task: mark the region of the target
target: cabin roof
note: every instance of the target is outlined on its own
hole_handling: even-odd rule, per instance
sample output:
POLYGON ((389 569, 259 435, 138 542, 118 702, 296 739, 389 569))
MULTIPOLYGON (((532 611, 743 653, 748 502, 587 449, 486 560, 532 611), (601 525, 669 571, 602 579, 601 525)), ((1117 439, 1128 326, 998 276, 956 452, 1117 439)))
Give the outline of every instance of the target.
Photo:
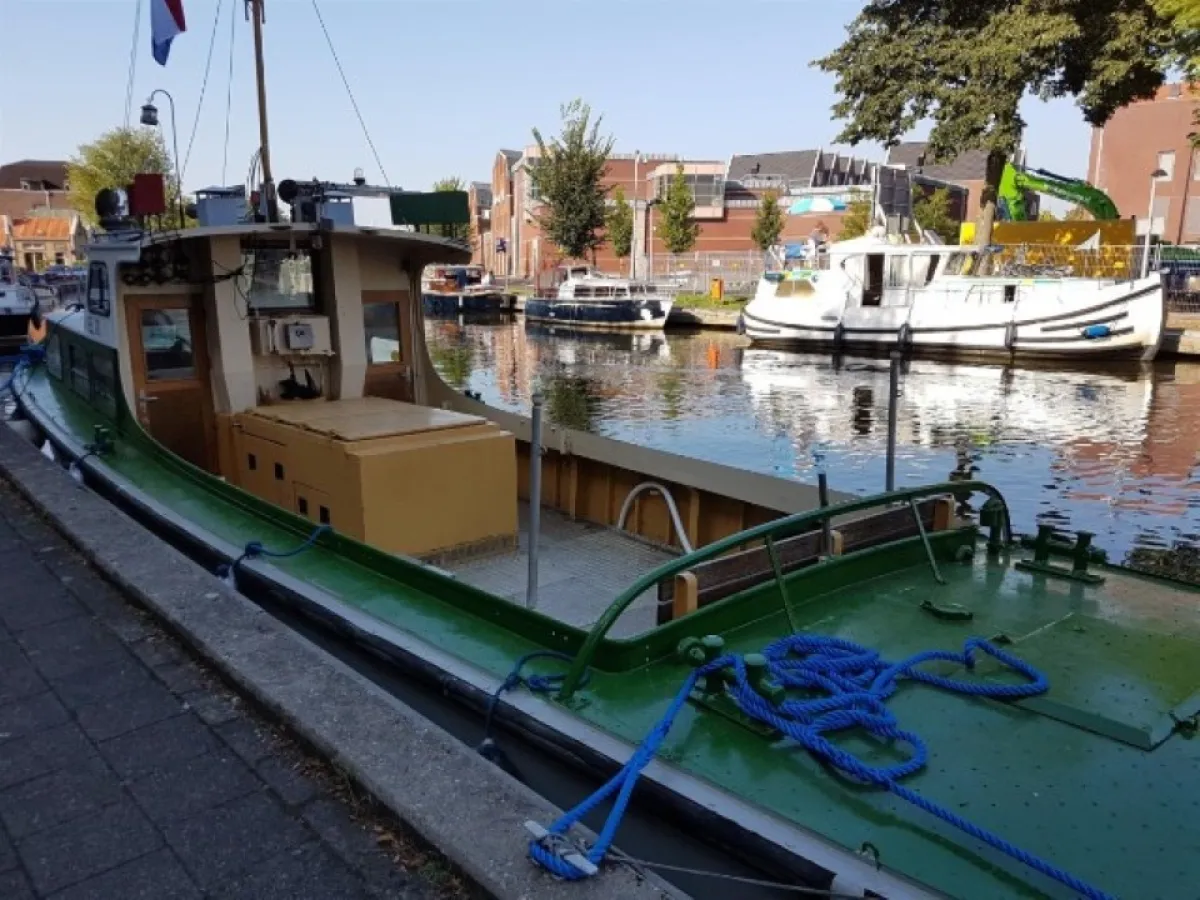
MULTIPOLYGON (((432 258, 427 261, 449 264, 459 264, 469 262, 472 251, 462 243, 442 237, 384 227, 338 225, 322 229, 311 223, 241 223, 233 225, 200 227, 178 231, 168 231, 142 236, 141 240, 144 245, 180 240, 197 240, 216 237, 237 236, 305 234, 314 233, 398 242, 419 248, 432 258)), ((119 235, 109 235, 108 239, 96 242, 96 246, 115 246, 121 243, 119 235)), ((127 243, 136 243, 138 237, 133 235, 127 243)))

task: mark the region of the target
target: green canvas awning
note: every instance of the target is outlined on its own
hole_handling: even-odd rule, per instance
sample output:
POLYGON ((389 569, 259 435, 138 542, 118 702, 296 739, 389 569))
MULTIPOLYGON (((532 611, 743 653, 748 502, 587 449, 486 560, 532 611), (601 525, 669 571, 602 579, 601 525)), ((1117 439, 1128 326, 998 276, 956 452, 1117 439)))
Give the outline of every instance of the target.
POLYGON ((469 212, 468 195, 465 191, 438 191, 434 192, 415 192, 391 193, 390 198, 392 222, 396 225, 424 226, 468 224, 470 220, 469 212))

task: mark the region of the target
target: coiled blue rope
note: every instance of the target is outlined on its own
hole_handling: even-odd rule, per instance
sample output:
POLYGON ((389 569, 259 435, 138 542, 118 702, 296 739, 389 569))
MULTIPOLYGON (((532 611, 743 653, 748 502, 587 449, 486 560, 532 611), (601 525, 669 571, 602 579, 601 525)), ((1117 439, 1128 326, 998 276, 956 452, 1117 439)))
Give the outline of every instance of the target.
POLYGON ((246 560, 261 557, 280 559, 293 557, 311 548, 322 535, 328 532, 332 532, 332 526, 325 524, 321 524, 316 527, 305 541, 293 549, 286 551, 273 551, 266 548, 261 542, 253 541, 246 544, 241 555, 230 564, 223 564, 217 567, 216 574, 224 580, 228 582, 232 581, 237 568, 246 560))
MULTIPOLYGON (((775 705, 752 687, 742 655, 725 654, 693 670, 665 712, 628 761, 607 783, 546 829, 552 838, 558 838, 612 795, 617 796, 596 841, 584 855, 589 862, 598 866, 608 851, 642 770, 654 757, 699 679, 728 669, 731 677, 727 690, 743 712, 798 743, 819 760, 864 783, 878 786, 1092 900, 1114 899, 1067 872, 901 785, 899 781, 925 767, 928 757, 926 744, 917 734, 901 728, 885 703, 904 678, 956 693, 1005 701, 1038 695, 1049 689, 1045 676, 1028 663, 980 638, 967 639, 962 652, 926 651, 892 664, 882 659, 878 652, 844 639, 811 634, 794 634, 773 643, 764 650, 769 678, 786 688, 821 692, 824 696, 808 699, 787 698, 775 705), (825 735, 856 727, 876 737, 908 745, 909 759, 891 766, 873 766, 832 743, 825 735), (931 661, 955 662, 972 671, 979 652, 986 653, 1028 680, 1020 684, 984 683, 945 677, 918 668, 931 661)), ((588 874, 555 851, 554 841, 531 840, 528 853, 537 864, 565 880, 580 880, 588 874)))

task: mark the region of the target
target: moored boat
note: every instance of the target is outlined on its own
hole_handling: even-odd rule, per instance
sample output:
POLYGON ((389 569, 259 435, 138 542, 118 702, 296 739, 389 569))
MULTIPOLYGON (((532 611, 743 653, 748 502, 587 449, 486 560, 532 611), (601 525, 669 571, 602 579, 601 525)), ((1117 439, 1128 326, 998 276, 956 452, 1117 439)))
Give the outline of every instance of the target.
POLYGON ((828 271, 766 272, 738 327, 757 345, 799 348, 817 347, 851 351, 898 349, 906 353, 1003 358, 1038 357, 1150 361, 1157 355, 1165 329, 1166 309, 1162 279, 1156 272, 1144 277, 1072 277, 1062 271, 1049 276, 997 263, 997 249, 898 243, 873 235, 834 244, 830 249, 828 271))
POLYGON ((51 304, 43 304, 34 288, 24 283, 16 272, 13 256, 10 251, 0 247, 0 350, 11 351, 19 348, 26 342, 32 319, 37 319, 43 310, 49 308, 51 304))
POLYGON ((564 277, 552 295, 530 297, 525 301, 524 314, 527 321, 558 324, 576 327, 627 330, 663 330, 674 302, 673 296, 655 283, 618 278, 594 273, 587 266, 562 269, 564 277))
MULTIPOLYGON (((146 235, 120 234, 92 246, 87 308, 54 313, 45 343, 15 374, 20 407, 89 484, 206 558, 224 558, 234 584, 260 586, 361 640, 468 705, 499 692, 494 721, 535 735, 546 750, 602 768, 624 765, 615 786, 640 773, 644 795, 790 884, 864 897, 1161 896, 1200 877, 1200 864, 1180 844, 1200 775, 1200 743, 1188 739, 1200 706, 1194 658, 1200 648, 1200 590, 1104 564, 1082 536, 1072 545, 1046 532, 1027 547, 1010 539, 1005 504, 993 488, 974 481, 929 486, 817 508, 814 492, 800 485, 556 428, 542 446, 541 566, 534 590, 527 590, 530 485, 516 476, 529 457, 530 422, 459 396, 436 377, 425 348, 419 307, 406 299, 424 266, 465 251, 440 239, 400 231, 270 223, 146 235), (504 691, 527 653, 564 655, 530 664, 550 692, 504 691), (368 315, 386 352, 368 352, 361 327, 368 315), (187 266, 142 271, 166 249, 187 266), (228 273, 251 269, 247 298, 228 273), (400 384, 407 402, 378 397, 400 384), (396 323, 390 339, 378 327, 384 317, 396 323), (302 277, 311 264, 327 277, 302 277)), ((554 872, 583 878, 607 851, 535 836, 530 855, 554 872)))
POLYGON ((492 283, 490 275, 477 265, 438 265, 423 274, 421 283, 425 313, 440 315, 478 312, 482 313, 511 312, 515 310, 516 297, 492 283))

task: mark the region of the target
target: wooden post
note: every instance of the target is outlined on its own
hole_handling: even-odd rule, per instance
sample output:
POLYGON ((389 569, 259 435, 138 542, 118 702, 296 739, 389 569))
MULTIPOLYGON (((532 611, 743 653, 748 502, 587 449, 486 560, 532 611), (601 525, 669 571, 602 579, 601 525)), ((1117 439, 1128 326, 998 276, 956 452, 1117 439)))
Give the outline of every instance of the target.
POLYGON ((844 551, 844 536, 841 531, 835 529, 830 532, 830 544, 829 551, 831 556, 841 556, 844 551))
POLYGON ((935 500, 933 507, 932 531, 937 532, 950 529, 953 525, 955 505, 953 498, 945 497, 935 500))
POLYGON ((674 580, 674 591, 672 603, 672 620, 676 620, 697 610, 699 606, 698 599, 698 581, 696 576, 693 572, 687 571, 677 575, 674 580))

